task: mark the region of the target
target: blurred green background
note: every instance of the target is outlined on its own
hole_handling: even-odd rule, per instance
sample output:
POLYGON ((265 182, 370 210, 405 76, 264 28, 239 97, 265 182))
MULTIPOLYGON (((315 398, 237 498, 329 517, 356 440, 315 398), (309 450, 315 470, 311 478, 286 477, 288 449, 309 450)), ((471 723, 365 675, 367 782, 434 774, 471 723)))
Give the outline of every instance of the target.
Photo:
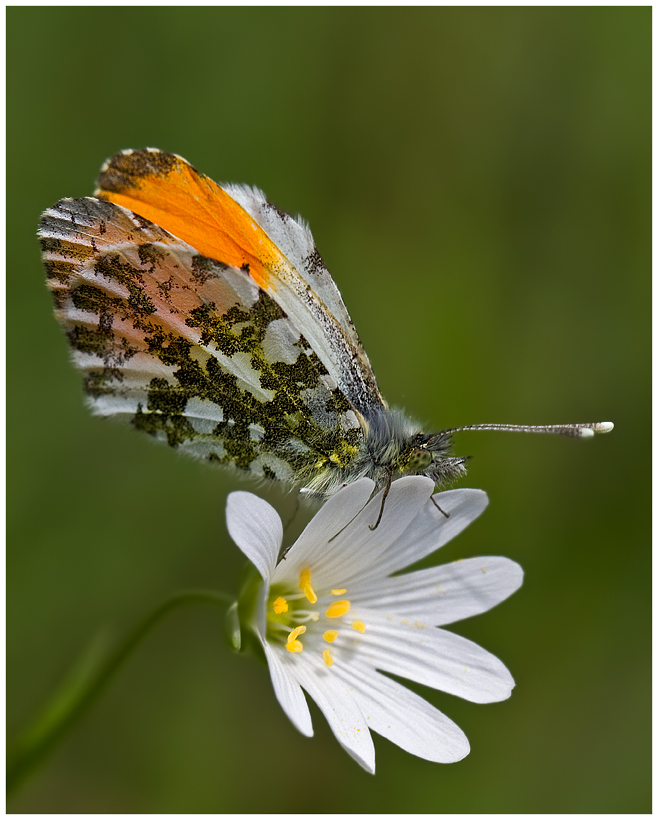
MULTIPOLYGON (((62 197, 88 195, 103 160, 122 148, 154 146, 181 154, 215 180, 258 184, 284 211, 303 214, 350 310, 386 398, 436 428, 479 422, 615 421, 613 435, 592 441, 483 433, 459 435, 455 451, 474 456, 464 485, 486 489, 492 504, 483 516, 435 560, 501 553, 521 562, 527 574, 523 588, 495 611, 453 627, 502 658, 518 683, 508 702, 478 706, 419 686, 413 687, 465 729, 473 750, 463 762, 449 766, 425 763, 376 736, 378 774, 369 777, 342 751, 314 706, 315 738, 299 736, 277 704, 263 666, 232 654, 222 640, 220 610, 200 606, 182 610, 157 627, 91 710, 9 803, 12 812, 491 812, 650 812, 650 8, 12 8, 8 10, 8 678, 9 734, 23 727, 101 628, 119 636, 172 591, 190 587, 236 588, 243 561, 224 529, 225 498, 233 488, 255 489, 88 413, 44 284, 35 233, 40 212, 62 197)), ((291 508, 289 496, 261 491, 284 515, 291 508)))

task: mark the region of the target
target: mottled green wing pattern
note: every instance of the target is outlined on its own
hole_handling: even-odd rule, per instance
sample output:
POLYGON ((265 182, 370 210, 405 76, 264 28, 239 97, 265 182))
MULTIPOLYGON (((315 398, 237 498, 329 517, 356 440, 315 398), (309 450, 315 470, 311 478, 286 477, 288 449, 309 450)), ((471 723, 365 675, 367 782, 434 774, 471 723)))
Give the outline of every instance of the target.
POLYGON ((187 453, 263 477, 298 483, 312 490, 333 482, 331 476, 349 468, 358 453, 363 431, 357 414, 300 331, 273 298, 256 284, 247 267, 240 269, 206 257, 165 230, 121 206, 93 198, 63 200, 44 213, 39 232, 56 314, 70 341, 74 363, 83 372, 85 389, 95 413, 123 418, 144 431, 187 453))

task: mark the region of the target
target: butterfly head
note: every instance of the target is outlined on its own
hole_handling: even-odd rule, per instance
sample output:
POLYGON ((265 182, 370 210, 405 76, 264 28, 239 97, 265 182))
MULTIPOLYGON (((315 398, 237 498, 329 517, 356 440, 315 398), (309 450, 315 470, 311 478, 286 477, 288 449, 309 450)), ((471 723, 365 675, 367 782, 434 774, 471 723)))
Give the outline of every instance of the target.
POLYGON ((465 474, 467 457, 454 457, 450 455, 451 447, 451 434, 442 432, 436 433, 424 433, 417 423, 410 419, 401 410, 385 408, 369 420, 366 442, 368 457, 371 468, 369 475, 381 486, 390 478, 394 479, 406 475, 424 475, 432 479, 438 487, 451 482, 465 474))
POLYGON ((437 486, 442 486, 452 482, 466 473, 465 464, 469 457, 455 457, 450 455, 452 441, 450 434, 440 433, 428 434, 420 431, 408 442, 401 452, 399 458, 394 466, 394 473, 402 475, 423 475, 432 479, 437 486))

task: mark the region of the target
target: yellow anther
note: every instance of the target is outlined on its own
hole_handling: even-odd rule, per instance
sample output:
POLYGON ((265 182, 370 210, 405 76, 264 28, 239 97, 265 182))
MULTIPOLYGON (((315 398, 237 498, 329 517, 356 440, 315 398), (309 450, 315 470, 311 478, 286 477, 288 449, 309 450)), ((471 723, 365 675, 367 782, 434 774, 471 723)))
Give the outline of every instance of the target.
POLYGON ((292 643, 295 642, 299 635, 306 632, 306 626, 302 625, 292 630, 292 631, 288 637, 288 643, 292 643))
POLYGON ((273 603, 273 609, 276 614, 280 614, 284 613, 288 611, 288 604, 285 598, 279 596, 273 603))
POLYGON ((299 583, 300 589, 307 585, 310 585, 310 568, 306 568, 301 571, 299 579, 299 583))
POLYGON ((340 617, 344 615, 349 611, 350 607, 350 602, 346 600, 341 601, 337 601, 331 604, 327 609, 325 613, 326 616, 331 618, 340 617))
POLYGON ((329 666, 333 665, 334 662, 330 654, 330 653, 329 649, 325 649, 322 654, 324 659, 325 663, 329 666))
POLYGON ((364 623, 360 621, 353 621, 352 624, 352 628, 355 630, 359 631, 360 633, 364 633, 366 629, 366 627, 364 623))
POLYGON ((337 639, 339 632, 335 630, 327 630, 323 636, 324 640, 331 643, 337 639))
POLYGON ((300 653, 303 648, 301 641, 296 640, 294 641, 290 641, 286 643, 285 648, 289 651, 293 653, 300 653))
POLYGON ((300 573, 299 584, 300 588, 304 593, 310 603, 314 603, 317 601, 317 597, 311 586, 311 578, 310 569, 306 568, 300 573))
POLYGON ((341 595, 345 594, 347 590, 345 589, 333 589, 332 591, 331 589, 331 594, 336 595, 341 595))

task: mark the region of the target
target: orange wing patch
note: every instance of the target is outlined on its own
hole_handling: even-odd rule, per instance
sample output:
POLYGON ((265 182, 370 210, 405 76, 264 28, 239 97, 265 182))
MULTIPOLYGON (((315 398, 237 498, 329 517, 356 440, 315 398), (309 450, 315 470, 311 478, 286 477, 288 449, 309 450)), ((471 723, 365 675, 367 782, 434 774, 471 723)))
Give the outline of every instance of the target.
POLYGON ((250 215, 217 184, 178 156, 158 151, 138 150, 115 155, 102 169, 95 196, 124 207, 160 226, 193 247, 203 255, 237 268, 248 266, 249 272, 258 285, 266 290, 276 289, 269 273, 287 265, 285 257, 250 215))

